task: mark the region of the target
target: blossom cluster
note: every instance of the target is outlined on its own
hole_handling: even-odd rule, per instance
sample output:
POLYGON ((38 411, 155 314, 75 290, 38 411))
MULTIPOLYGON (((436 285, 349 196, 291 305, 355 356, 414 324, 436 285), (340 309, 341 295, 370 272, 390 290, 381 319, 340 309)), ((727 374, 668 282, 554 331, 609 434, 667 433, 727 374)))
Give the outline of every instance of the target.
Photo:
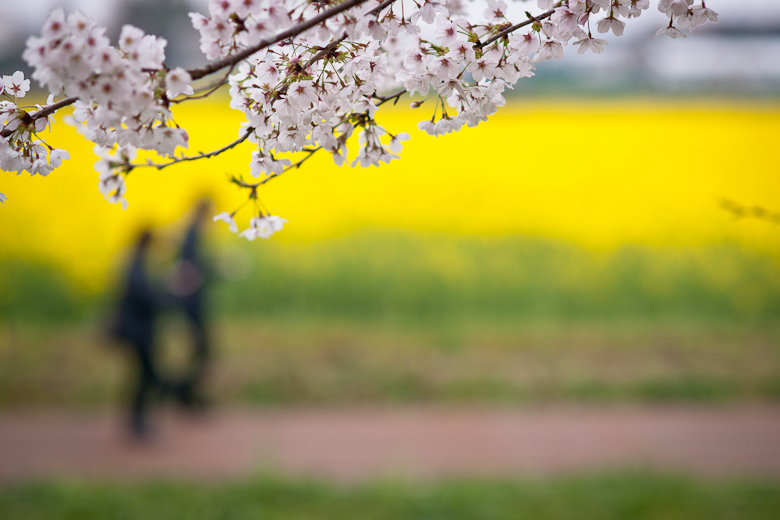
MULTIPOLYGON (((176 126, 169 108, 169 96, 192 92, 186 72, 182 69, 166 70, 164 66, 166 40, 149 35, 135 27, 126 24, 121 30, 118 47, 113 47, 105 33, 106 29, 97 25, 95 21, 78 12, 65 16, 63 9, 54 9, 44 25, 41 35, 29 38, 23 56, 34 69, 33 78, 55 95, 62 94, 77 99, 70 121, 76 124, 83 135, 98 146, 98 155, 109 153, 115 147, 149 148, 164 156, 172 156, 177 147, 186 147, 188 139, 186 131, 176 126)), ((112 202, 123 202, 123 182, 106 198, 112 202)), ((101 192, 106 187, 105 172, 99 171, 101 192)))
MULTIPOLYGON (((220 154, 248 138, 254 145, 247 171, 257 181, 237 183, 256 201, 260 185, 300 165, 319 149, 328 152, 336 164, 371 166, 396 160, 409 133, 384 128, 378 120, 381 107, 406 95, 414 97, 410 106, 430 110, 417 127, 435 137, 479 124, 505 104, 504 93, 523 78, 532 77, 537 66, 552 59, 563 59, 566 46, 576 47, 577 54, 603 52, 607 42, 592 33, 622 35, 627 21, 649 10, 649 0, 537 0, 538 12, 522 20, 509 20, 504 0, 487 0, 483 12, 467 15, 462 0, 210 0, 207 13, 190 13, 192 25, 200 33, 200 49, 212 63, 208 67, 188 71, 164 66, 166 42, 129 25, 123 26, 117 47, 111 45, 102 27, 78 12, 66 17, 62 10, 53 10, 40 36, 29 39, 23 56, 35 70, 33 77, 53 94, 77 98, 72 118, 87 138, 97 144, 99 187, 109 201, 126 205, 124 176, 136 167, 166 165, 220 154), (229 84, 230 106, 242 112, 246 119, 239 130, 239 140, 214 152, 193 157, 175 157, 176 149, 187 146, 187 132, 176 125, 170 108, 173 101, 186 101, 193 93, 192 80, 222 71, 227 71, 219 83, 229 84), (134 163, 136 149, 152 150, 174 159, 166 164, 134 163)), ((704 23, 717 21, 717 15, 700 0, 659 0, 658 9, 669 17, 669 25, 658 32, 675 38, 704 23)), ((242 237, 266 238, 282 227, 284 220, 256 208, 242 237)), ((216 216, 238 233, 234 212, 216 216)))
POLYGON ((694 0, 660 0, 658 6, 658 10, 670 18, 669 25, 657 31, 656 36, 664 34, 672 38, 685 37, 687 36, 680 30, 688 28, 692 31, 697 27, 706 23, 710 22, 714 23, 718 21, 718 14, 711 9, 707 8, 704 0, 702 0, 701 5, 694 5, 694 0))
POLYGON ((32 77, 53 94, 61 94, 78 98, 74 114, 75 120, 85 125, 84 136, 102 147, 124 146, 128 145, 154 150, 163 155, 171 156, 177 146, 187 146, 187 132, 172 125, 172 115, 168 107, 166 79, 173 75, 174 92, 182 91, 182 70, 167 72, 164 66, 166 40, 149 35, 130 25, 122 26, 118 47, 112 46, 105 34, 105 28, 97 26, 95 21, 78 12, 65 16, 62 9, 54 9, 45 24, 41 36, 29 38, 23 57, 35 70, 32 77))
MULTIPOLYGON (((255 216, 250 219, 248 228, 238 234, 250 241, 260 238, 266 239, 271 237, 274 233, 280 231, 287 220, 276 215, 265 214, 261 211, 255 216)), ((234 219, 235 213, 222 212, 213 217, 213 221, 222 221, 228 224, 230 232, 238 233, 238 227, 234 219)))
MULTIPOLYGON (((22 71, 16 71, 13 75, 3 76, 0 85, 0 150, 0 169, 20 173, 27 171, 32 175, 46 176, 70 156, 67 151, 50 147, 38 134, 51 127, 53 120, 52 115, 45 115, 41 111, 54 103, 51 95, 44 106, 38 105, 31 107, 21 105, 19 100, 25 97, 30 88, 30 79, 25 79, 22 71)), ((5 202, 6 196, 0 193, 0 202, 5 202)))

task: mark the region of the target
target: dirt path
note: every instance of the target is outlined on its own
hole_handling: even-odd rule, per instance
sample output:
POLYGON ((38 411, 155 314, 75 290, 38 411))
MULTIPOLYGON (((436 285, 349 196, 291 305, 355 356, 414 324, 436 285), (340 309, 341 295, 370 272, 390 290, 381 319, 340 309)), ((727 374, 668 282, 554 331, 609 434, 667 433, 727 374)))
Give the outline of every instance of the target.
POLYGON ((169 416, 161 421, 155 441, 147 445, 130 444, 121 434, 117 417, 106 414, 49 413, 36 415, 0 413, 0 480, 76 476, 80 478, 167 478, 208 479, 239 478, 263 471, 332 478, 349 481, 386 476, 425 478, 458 475, 491 476, 538 475, 632 467, 688 472, 707 475, 754 475, 780 477, 780 406, 759 405, 735 407, 572 407, 497 409, 424 407, 293 410, 225 410, 197 420, 169 416))

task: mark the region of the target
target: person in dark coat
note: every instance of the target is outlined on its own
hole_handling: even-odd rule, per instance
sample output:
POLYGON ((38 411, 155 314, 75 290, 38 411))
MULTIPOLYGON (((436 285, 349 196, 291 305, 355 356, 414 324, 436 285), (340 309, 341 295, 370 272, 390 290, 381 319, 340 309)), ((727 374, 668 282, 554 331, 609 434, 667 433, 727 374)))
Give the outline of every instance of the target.
POLYGON ((211 202, 205 199, 198 203, 192 220, 185 235, 176 267, 172 292, 179 297, 178 304, 188 323, 192 337, 192 350, 191 365, 182 385, 180 398, 185 405, 200 406, 204 404, 203 383, 211 356, 210 337, 205 312, 204 294, 209 275, 209 265, 203 253, 202 239, 203 227, 209 216, 211 207, 211 202))
POLYGON ((111 332, 114 337, 129 346, 137 368, 137 378, 130 404, 130 431, 137 438, 144 438, 149 434, 148 407, 152 398, 161 396, 172 391, 172 385, 161 378, 155 363, 155 342, 154 338, 155 324, 161 303, 160 296, 149 279, 146 269, 147 258, 152 239, 152 233, 147 230, 140 235, 134 251, 118 307, 118 313, 111 332))

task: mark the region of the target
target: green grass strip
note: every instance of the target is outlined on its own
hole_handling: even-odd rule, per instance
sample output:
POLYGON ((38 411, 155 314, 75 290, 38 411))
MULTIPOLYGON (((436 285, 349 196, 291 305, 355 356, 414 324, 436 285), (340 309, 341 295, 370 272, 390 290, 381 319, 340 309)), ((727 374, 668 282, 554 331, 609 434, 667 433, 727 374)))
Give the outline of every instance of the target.
POLYGON ((521 480, 457 480, 433 483, 415 483, 403 481, 383 481, 353 486, 338 485, 321 481, 286 480, 266 477, 244 482, 211 484, 193 483, 89 483, 69 482, 25 484, 0 487, 0 515, 4 520, 115 519, 200 519, 336 519, 340 520, 423 519, 473 520, 488 519, 578 520, 643 519, 717 520, 722 519, 776 519, 780 506, 780 482, 749 480, 700 480, 683 477, 635 472, 521 480))

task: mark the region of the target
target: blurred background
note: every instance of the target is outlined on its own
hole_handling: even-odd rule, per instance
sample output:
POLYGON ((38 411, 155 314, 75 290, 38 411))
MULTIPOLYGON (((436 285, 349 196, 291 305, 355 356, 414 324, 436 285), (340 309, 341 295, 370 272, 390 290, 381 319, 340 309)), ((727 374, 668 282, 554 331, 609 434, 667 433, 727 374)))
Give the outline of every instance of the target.
MULTIPOLYGON (((665 22, 654 6, 597 56, 568 53, 562 62, 540 64, 535 78, 522 80, 498 114, 481 126, 436 139, 415 129, 431 112, 400 103, 378 119, 391 132, 410 131, 401 160, 378 169, 337 168, 328 157, 317 156, 259 192, 264 205, 290 222, 270 240, 249 243, 232 235, 221 222, 207 227, 208 250, 216 275, 209 294, 216 357, 207 390, 215 407, 322 408, 406 406, 533 407, 624 405, 639 408, 658 405, 727 407, 776 403, 780 395, 780 155, 776 152, 780 126, 780 5, 770 0, 714 0, 706 4, 721 14, 719 23, 701 28, 684 40, 652 37, 665 22)), ((117 350, 106 346, 105 332, 130 245, 142 226, 153 226, 163 238, 154 251, 154 275, 164 277, 170 270, 195 201, 207 194, 221 211, 233 211, 245 198, 227 177, 247 172, 251 144, 214 158, 164 170, 137 170, 128 178, 128 211, 106 203, 98 192, 92 149, 59 115, 48 143, 69 150, 72 158, 47 178, 2 175, 2 189, 9 199, 0 209, 0 412, 116 409, 125 397, 129 372, 117 350)), ((712 518, 711 498, 725 501, 724 518, 770 517, 780 501, 777 480, 732 484, 640 473, 619 477, 587 474, 560 480, 507 483, 434 484, 422 497, 386 484, 347 493, 364 516, 457 517, 459 499, 471 518, 513 518, 522 489, 536 517, 625 518, 675 516, 712 518), (559 510, 544 500, 548 493, 562 500, 559 510), (496 510, 479 509, 488 496, 496 501, 496 510)), ((205 2, 134 0, 103 2, 80 0, 55 4, 81 10, 108 25, 114 39, 124 22, 168 38, 168 65, 192 66, 203 61, 186 14, 205 2)), ((280 517, 336 518, 338 492, 319 484, 271 480, 226 490, 233 503, 251 488, 255 497, 279 496, 280 517), (303 495, 314 501, 307 513, 294 514, 280 505, 299 501, 303 495)), ((242 119, 223 96, 178 107, 175 120, 190 133, 190 153, 213 150, 235 139, 242 119)), ((27 67, 18 61, 27 36, 37 33, 54 1, 31 0, 0 17, 0 67, 6 74, 27 67)), ((29 513, 36 496, 87 507, 90 486, 70 493, 56 486, 0 492, 0 505, 29 513)), ((177 316, 165 316, 160 331, 164 367, 178 371, 187 348, 186 328, 177 316)), ((111 488, 100 505, 113 511, 128 492, 152 509, 157 496, 142 485, 132 491, 111 488)), ((172 488, 181 515, 192 489, 177 483, 172 488)), ((510 12, 522 13, 530 3, 512 3, 510 12)), ((238 213, 240 227, 249 215, 238 213)))

